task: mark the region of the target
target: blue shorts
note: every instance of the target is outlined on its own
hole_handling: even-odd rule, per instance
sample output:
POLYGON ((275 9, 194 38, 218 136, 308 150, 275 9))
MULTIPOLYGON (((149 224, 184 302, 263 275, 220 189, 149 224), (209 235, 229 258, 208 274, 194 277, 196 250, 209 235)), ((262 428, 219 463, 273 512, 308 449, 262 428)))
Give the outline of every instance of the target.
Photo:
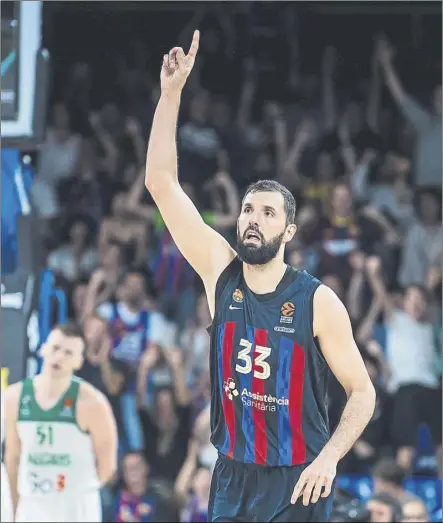
POLYGON ((328 498, 321 498, 314 504, 310 504, 305 508, 300 497, 294 506, 290 502, 293 490, 301 474, 307 465, 284 467, 270 467, 234 461, 220 454, 214 469, 210 494, 208 515, 210 522, 328 522, 332 509, 334 490, 328 498))

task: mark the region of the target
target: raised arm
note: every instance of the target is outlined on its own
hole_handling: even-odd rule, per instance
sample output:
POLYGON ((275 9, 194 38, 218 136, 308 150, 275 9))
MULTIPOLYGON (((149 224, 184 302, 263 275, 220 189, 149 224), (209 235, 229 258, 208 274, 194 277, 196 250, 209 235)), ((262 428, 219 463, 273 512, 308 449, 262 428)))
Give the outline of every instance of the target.
POLYGON ((377 300, 381 303, 387 320, 389 321, 393 314, 394 308, 392 301, 386 288, 381 271, 381 261, 379 257, 375 256, 372 256, 367 259, 366 264, 368 278, 370 286, 376 300, 377 300))
POLYGON ((377 52, 377 42, 376 42, 371 61, 371 74, 369 95, 368 100, 366 114, 366 120, 369 127, 373 132, 379 132, 379 117, 381 97, 381 88, 380 67, 377 52))
POLYGON ((430 114, 416 103, 406 92, 396 71, 392 62, 394 53, 393 49, 387 40, 381 38, 378 42, 377 54, 384 73, 386 83, 394 99, 399 106, 406 118, 417 128, 424 128, 430 123, 430 114))
POLYGON ((322 87, 323 109, 325 116, 325 121, 324 125, 325 131, 332 131, 335 127, 337 123, 337 112, 334 79, 334 75, 336 60, 336 49, 332 47, 327 47, 324 52, 322 60, 322 87))
POLYGON ((182 48, 173 48, 168 55, 164 56, 161 74, 161 96, 155 112, 147 153, 145 185, 151 194, 179 250, 203 280, 207 291, 212 314, 214 310, 213 298, 216 282, 220 274, 236 255, 223 237, 206 225, 192 202, 182 189, 178 180, 176 131, 181 92, 194 64, 199 44, 199 34, 196 30, 189 52, 185 55, 182 48))

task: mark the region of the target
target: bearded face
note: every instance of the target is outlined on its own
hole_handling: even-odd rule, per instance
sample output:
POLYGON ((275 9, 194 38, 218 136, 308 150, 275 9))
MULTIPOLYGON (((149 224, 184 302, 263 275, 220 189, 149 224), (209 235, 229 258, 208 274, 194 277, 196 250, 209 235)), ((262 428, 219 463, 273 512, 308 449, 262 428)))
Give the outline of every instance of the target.
POLYGON ((256 227, 249 227, 241 237, 238 227, 237 229, 237 251, 241 261, 249 265, 265 265, 275 258, 282 244, 282 242, 285 231, 270 239, 266 240, 261 232, 256 227))
POLYGON ((244 199, 241 212, 237 224, 237 251, 241 260, 248 265, 265 265, 276 257, 282 245, 291 239, 295 232, 295 225, 287 227, 283 196, 277 192, 257 192, 247 194, 244 199))

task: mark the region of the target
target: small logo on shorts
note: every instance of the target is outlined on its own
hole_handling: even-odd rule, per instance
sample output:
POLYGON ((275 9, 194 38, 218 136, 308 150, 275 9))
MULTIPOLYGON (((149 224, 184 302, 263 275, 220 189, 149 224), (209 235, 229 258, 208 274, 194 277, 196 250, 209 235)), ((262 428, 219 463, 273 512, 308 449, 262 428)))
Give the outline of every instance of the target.
POLYGON ((280 323, 282 323, 291 324, 293 321, 295 313, 295 307, 294 303, 290 302, 286 302, 282 305, 281 310, 281 314, 280 323))
POLYGON ((234 396, 238 396, 239 394, 234 381, 232 378, 228 378, 224 383, 224 390, 229 399, 232 400, 234 396))
POLYGON ((238 303, 242 303, 244 299, 243 293, 240 289, 236 289, 233 294, 232 296, 233 300, 237 302, 238 303))

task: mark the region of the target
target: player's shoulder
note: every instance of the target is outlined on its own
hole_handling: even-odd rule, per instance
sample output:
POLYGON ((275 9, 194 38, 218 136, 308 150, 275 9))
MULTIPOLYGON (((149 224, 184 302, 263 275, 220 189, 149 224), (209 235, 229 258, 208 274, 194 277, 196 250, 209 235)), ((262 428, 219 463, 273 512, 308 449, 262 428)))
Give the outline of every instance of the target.
POLYGON ((4 394, 5 398, 12 398, 16 397, 19 398, 22 392, 24 384, 26 380, 21 380, 21 381, 8 385, 6 389, 1 392, 4 394))
POLYGON ((95 405, 107 402, 106 396, 98 389, 91 384, 83 380, 78 379, 79 385, 78 402, 81 404, 91 405, 95 405))
POLYGON ((344 306, 341 300, 337 295, 331 288, 320 282, 320 283, 315 290, 314 295, 314 308, 320 310, 327 310, 331 307, 334 309, 345 307, 344 306))
POLYGON ((318 333, 321 330, 327 329, 332 321, 335 325, 339 324, 343 324, 349 321, 349 317, 346 308, 341 300, 331 288, 321 283, 315 290, 313 298, 313 314, 314 332, 318 333))
POLYGON ((216 283, 215 294, 216 300, 219 299, 222 293, 225 289, 228 284, 233 281, 238 279, 242 275, 243 269, 243 265, 238 255, 236 255, 225 268, 221 273, 218 278, 216 283))
POLYGON ((2 391, 2 400, 4 401, 4 405, 7 411, 14 414, 14 417, 17 413, 23 388, 24 380, 9 385, 6 389, 2 391))

